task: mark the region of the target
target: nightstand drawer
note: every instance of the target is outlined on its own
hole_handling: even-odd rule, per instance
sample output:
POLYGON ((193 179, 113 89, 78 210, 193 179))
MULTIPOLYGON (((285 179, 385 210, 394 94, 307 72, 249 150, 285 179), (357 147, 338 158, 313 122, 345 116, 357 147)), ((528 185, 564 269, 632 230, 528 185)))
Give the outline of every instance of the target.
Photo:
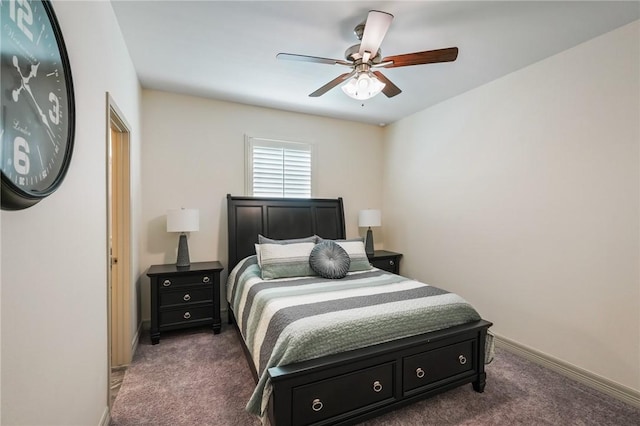
POLYGON ((374 267, 390 272, 394 273, 396 269, 396 260, 394 259, 375 259, 370 262, 374 267))
POLYGON ((160 327, 162 328, 185 324, 198 321, 209 321, 213 319, 213 304, 202 304, 204 305, 193 306, 189 306, 173 309, 165 309, 160 312, 160 327))
POLYGON ((377 250, 372 253, 367 254, 368 259, 371 265, 379 269, 392 273, 396 274, 400 274, 399 264, 402 254, 394 252, 383 250, 377 250))
POLYGON ((172 289, 176 287, 196 285, 203 284, 210 285, 213 281, 213 274, 193 274, 191 275, 183 275, 163 276, 159 277, 159 289, 162 291, 166 289, 172 289))
POLYGON ((202 285, 198 287, 186 287, 171 291, 165 290, 160 293, 160 307, 164 307, 174 305, 181 305, 198 302, 213 302, 213 287, 202 285))

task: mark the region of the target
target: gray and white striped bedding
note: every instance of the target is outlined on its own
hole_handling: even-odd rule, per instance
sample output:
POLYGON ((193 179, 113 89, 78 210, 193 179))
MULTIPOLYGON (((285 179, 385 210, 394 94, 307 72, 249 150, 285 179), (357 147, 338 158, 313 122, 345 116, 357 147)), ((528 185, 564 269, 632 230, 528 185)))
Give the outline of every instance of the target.
POLYGON ((368 271, 351 272, 343 279, 333 280, 316 277, 289 278, 264 281, 255 256, 250 256, 239 263, 228 276, 227 298, 259 376, 259 381, 247 406, 247 411, 263 417, 271 391, 267 370, 272 367, 317 358, 478 320, 480 316, 466 301, 456 294, 374 268, 368 271))

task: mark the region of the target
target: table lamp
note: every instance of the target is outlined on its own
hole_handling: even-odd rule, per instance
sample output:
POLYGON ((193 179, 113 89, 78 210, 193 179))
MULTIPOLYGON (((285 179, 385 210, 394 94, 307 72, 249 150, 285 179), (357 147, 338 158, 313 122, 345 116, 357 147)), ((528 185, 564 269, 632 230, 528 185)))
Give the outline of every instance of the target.
POLYGON ((374 245, 372 232, 371 227, 377 227, 381 226, 381 214, 380 210, 372 209, 367 209, 359 211, 358 223, 359 227, 368 227, 365 242, 365 251, 368 256, 374 255, 374 245))
POLYGON ((167 210, 167 232, 178 232, 180 233, 176 265, 178 267, 186 267, 190 266, 189 255, 186 232, 194 232, 199 230, 199 210, 195 209, 188 209, 183 208, 179 209, 167 210))

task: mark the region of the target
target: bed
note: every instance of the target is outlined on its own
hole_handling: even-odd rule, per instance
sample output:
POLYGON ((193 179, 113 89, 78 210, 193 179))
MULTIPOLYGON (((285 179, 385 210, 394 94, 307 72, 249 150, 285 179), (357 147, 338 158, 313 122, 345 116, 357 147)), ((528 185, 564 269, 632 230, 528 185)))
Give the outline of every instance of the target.
POLYGON ((262 270, 255 252, 259 234, 277 241, 317 236, 325 240, 346 241, 343 199, 298 199, 239 197, 227 195, 228 214, 229 274, 227 292, 229 307, 229 322, 234 324, 242 341, 247 360, 258 385, 246 409, 275 426, 352 424, 459 386, 471 383, 475 391, 483 392, 486 383, 485 362, 491 358, 492 340, 487 330, 492 324, 482 318, 458 295, 374 268, 352 268, 360 263, 353 256, 350 272, 340 280, 303 276, 277 276, 272 280, 262 280, 267 254, 263 251, 262 270), (314 299, 308 304, 289 306, 289 301, 314 299))

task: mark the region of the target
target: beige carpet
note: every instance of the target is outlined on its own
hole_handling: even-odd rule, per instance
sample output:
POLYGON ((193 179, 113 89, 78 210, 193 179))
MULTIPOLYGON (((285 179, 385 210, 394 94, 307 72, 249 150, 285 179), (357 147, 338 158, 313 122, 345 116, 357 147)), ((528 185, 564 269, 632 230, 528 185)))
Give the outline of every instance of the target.
MULTIPOLYGON (((224 323, 222 334, 215 335, 207 328, 163 334, 158 345, 151 346, 148 335, 143 336, 131 366, 127 370, 112 411, 112 426, 151 425, 226 425, 248 426, 261 424, 258 420, 245 412, 244 407, 253 389, 253 381, 235 331, 224 323)), ((416 403, 363 423, 371 426, 446 425, 547 425, 640 426, 640 409, 625 404, 505 351, 497 350, 495 360, 487 366, 487 385, 484 394, 475 393, 470 384, 426 400, 416 403)))

